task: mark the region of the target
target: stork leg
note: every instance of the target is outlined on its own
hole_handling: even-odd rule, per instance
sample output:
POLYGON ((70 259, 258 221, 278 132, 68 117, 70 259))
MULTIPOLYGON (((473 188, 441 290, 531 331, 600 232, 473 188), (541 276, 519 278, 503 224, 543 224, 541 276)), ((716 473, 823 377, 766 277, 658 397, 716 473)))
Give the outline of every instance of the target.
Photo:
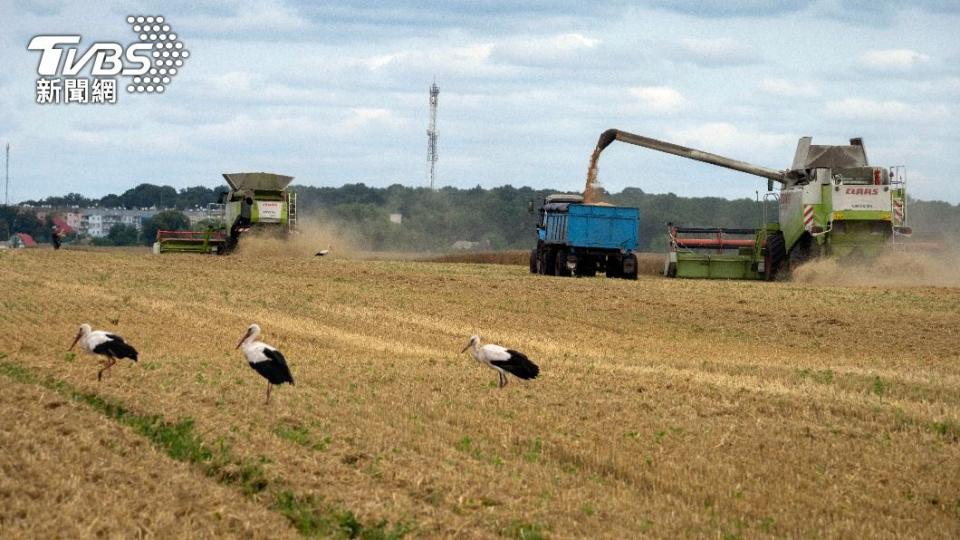
POLYGON ((503 372, 498 371, 499 381, 498 388, 502 388, 506 386, 507 384, 507 380, 503 372))
POLYGON ((106 361, 104 363, 104 367, 99 371, 97 376, 98 382, 101 381, 103 373, 111 368, 116 362, 116 361, 112 356, 108 356, 106 361))
POLYGON ((268 381, 267 387, 266 398, 265 404, 269 404, 272 386, 272 384, 268 381))

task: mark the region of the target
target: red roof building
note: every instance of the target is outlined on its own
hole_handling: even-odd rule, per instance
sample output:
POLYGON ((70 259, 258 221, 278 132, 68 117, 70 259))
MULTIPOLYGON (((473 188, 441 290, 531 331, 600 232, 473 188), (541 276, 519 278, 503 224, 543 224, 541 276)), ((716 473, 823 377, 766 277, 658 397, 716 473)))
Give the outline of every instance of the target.
POLYGON ((37 247, 37 243, 29 234, 25 233, 15 233, 12 239, 17 238, 11 244, 15 247, 37 247))

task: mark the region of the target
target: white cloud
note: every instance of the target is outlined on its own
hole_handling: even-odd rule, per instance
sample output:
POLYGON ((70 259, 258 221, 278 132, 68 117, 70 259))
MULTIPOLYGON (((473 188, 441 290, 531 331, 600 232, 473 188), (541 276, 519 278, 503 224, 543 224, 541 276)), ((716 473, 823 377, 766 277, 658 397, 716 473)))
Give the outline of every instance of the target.
POLYGON ((713 66, 738 65, 754 63, 760 60, 759 52, 731 38, 687 38, 681 40, 679 45, 680 49, 675 55, 681 60, 688 61, 708 67, 713 66))
POLYGON ((777 96, 790 97, 813 97, 818 96, 820 92, 815 84, 798 80, 777 79, 764 79, 760 81, 759 88, 766 93, 777 96))
POLYGON ((729 123, 716 122, 700 124, 696 126, 668 131, 668 140, 710 152, 733 156, 751 156, 759 154, 781 154, 787 156, 795 140, 793 135, 741 129, 729 123))
POLYGON ((923 108, 916 105, 896 100, 888 100, 884 101, 860 98, 850 98, 841 100, 829 101, 826 105, 826 112, 830 115, 838 118, 869 121, 911 121, 930 120, 937 116, 947 114, 945 108, 941 106, 931 106, 923 108))
POLYGON ((521 65, 553 65, 564 64, 582 58, 584 54, 589 54, 601 43, 599 39, 588 37, 580 33, 566 33, 543 37, 525 37, 508 39, 499 42, 492 48, 492 60, 503 63, 521 65))
POLYGON ((647 109, 658 112, 674 112, 683 108, 687 105, 687 101, 680 92, 672 88, 664 86, 639 86, 630 89, 630 93, 640 99, 647 109))
POLYGON ((391 111, 383 108, 352 108, 347 118, 337 124, 336 129, 342 133, 353 133, 371 124, 396 124, 395 120, 391 111))
POLYGON ((259 2, 243 2, 239 4, 234 12, 225 16, 203 16, 191 17, 182 23, 185 28, 207 32, 221 33, 226 32, 294 31, 306 29, 309 25, 308 20, 300 15, 296 9, 288 6, 280 0, 271 0, 259 2))
POLYGON ((930 56, 908 49, 886 49, 884 50, 872 50, 865 53, 862 57, 864 64, 868 67, 876 70, 885 71, 906 71, 911 69, 916 66, 929 62, 930 56))

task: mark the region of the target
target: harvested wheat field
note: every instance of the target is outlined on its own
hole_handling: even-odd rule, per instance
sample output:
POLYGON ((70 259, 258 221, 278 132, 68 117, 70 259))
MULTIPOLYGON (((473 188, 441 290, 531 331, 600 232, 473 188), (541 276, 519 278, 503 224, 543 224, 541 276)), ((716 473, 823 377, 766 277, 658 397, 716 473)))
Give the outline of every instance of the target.
POLYGON ((143 251, 22 251, 1 254, 0 377, 4 384, 0 494, 0 536, 150 535, 183 537, 186 528, 200 535, 360 537, 763 537, 958 537, 960 529, 960 289, 947 287, 830 287, 814 283, 771 283, 553 278, 527 275, 525 267, 270 256, 150 256, 143 251), (233 347, 253 321, 288 358, 297 385, 276 388, 269 406, 263 405, 264 384, 233 347), (542 369, 540 378, 496 388, 497 375, 458 351, 471 334, 526 352, 542 369), (121 334, 141 351, 139 364, 122 361, 98 385, 96 360, 65 352, 81 322, 121 334))

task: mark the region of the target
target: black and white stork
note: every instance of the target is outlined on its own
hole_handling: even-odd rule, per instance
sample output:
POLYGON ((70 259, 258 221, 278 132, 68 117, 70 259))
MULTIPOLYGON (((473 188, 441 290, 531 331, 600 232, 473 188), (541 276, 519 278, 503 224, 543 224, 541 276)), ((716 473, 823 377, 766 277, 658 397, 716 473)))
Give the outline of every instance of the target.
POLYGON ((256 324, 251 324, 236 348, 241 349, 250 367, 256 371, 268 381, 265 403, 269 403, 272 386, 285 383, 294 384, 293 378, 283 354, 272 346, 257 340, 261 333, 260 327, 256 324))
POLYGON ((72 350, 75 345, 80 342, 81 347, 86 353, 105 357, 104 364, 97 375, 98 382, 102 379, 102 375, 116 363, 117 359, 128 358, 135 362, 138 360, 138 352, 118 335, 100 330, 93 331, 89 324, 84 323, 80 325, 79 331, 68 350, 72 350))
POLYGON ((499 345, 491 344, 480 346, 480 336, 472 336, 461 352, 465 352, 469 349, 472 356, 479 362, 497 371, 499 378, 498 388, 503 388, 507 383, 506 373, 510 373, 519 378, 527 380, 536 378, 539 373, 539 367, 528 359, 526 355, 518 351, 506 348, 499 345))

